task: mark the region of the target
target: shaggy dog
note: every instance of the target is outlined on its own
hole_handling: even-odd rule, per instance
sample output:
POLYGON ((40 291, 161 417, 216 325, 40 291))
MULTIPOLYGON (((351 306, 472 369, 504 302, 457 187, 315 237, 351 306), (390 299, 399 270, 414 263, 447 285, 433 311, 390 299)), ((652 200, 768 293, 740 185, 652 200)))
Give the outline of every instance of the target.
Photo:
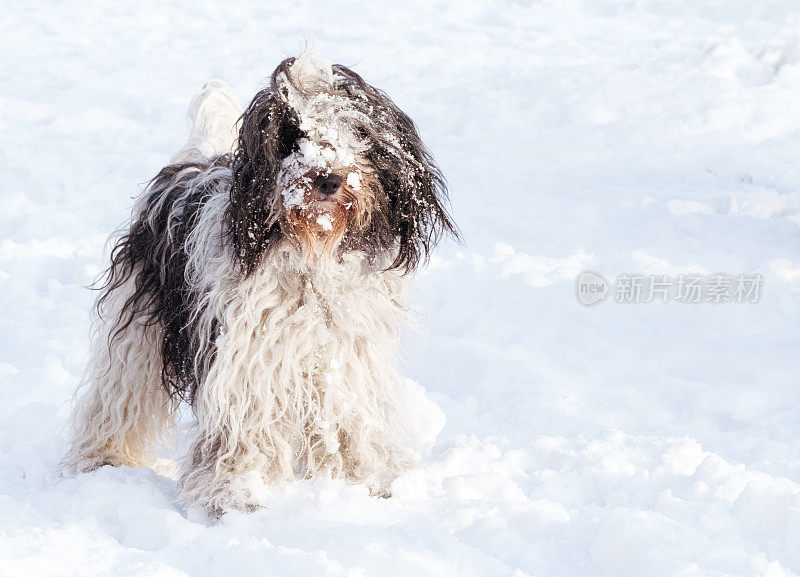
POLYGON ((90 471, 104 465, 138 466, 150 462, 165 432, 175 425, 175 411, 183 400, 191 405, 197 421, 180 479, 182 499, 218 512, 227 508, 252 509, 260 504, 244 480, 255 474, 267 484, 286 479, 331 476, 368 484, 373 493, 382 494, 410 460, 405 439, 402 391, 396 366, 399 333, 407 312, 404 296, 410 276, 444 233, 457 234, 446 208, 446 184, 411 120, 384 94, 345 66, 322 64, 308 54, 284 60, 242 115, 227 84, 212 80, 189 107, 194 126, 186 147, 151 181, 134 206, 131 222, 118 234, 98 301, 91 359, 84 382, 85 389, 73 413, 66 466, 74 472, 90 471))

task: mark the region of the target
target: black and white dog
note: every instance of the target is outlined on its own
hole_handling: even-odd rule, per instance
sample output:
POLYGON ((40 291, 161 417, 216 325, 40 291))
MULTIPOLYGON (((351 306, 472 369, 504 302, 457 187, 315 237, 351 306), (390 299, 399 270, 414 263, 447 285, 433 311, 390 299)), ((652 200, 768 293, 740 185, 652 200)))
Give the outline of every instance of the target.
POLYGON ((89 471, 104 465, 141 465, 150 462, 181 401, 190 402, 197 419, 195 435, 179 481, 184 499, 213 511, 254 508, 259 504, 243 480, 255 474, 266 483, 297 477, 335 476, 367 484, 381 494, 410 461, 404 443, 404 406, 396 362, 399 332, 407 311, 404 294, 410 275, 444 234, 458 234, 445 208, 446 184, 411 120, 382 92, 342 65, 325 65, 306 53, 283 61, 272 74, 270 85, 258 93, 243 114, 226 84, 212 80, 189 108, 195 124, 187 146, 151 182, 134 206, 131 223, 117 236, 98 303, 93 353, 84 384, 86 388, 74 411, 66 466, 75 472, 89 471))

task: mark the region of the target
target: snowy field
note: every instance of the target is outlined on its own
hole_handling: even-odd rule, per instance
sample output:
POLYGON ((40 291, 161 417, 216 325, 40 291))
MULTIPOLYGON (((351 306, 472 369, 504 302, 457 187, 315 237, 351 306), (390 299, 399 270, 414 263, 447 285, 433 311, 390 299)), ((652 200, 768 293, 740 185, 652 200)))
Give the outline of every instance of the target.
POLYGON ((103 2, 4 0, 0 11, 0 576, 396 576, 519 577, 800 576, 800 9, 794 0, 734 0, 443 2, 300 3, 175 1, 103 2), (463 232, 464 245, 444 244, 418 281, 415 300, 426 312, 404 346, 405 370, 440 408, 420 416, 423 426, 444 425, 422 465, 395 481, 391 500, 370 498, 365 488, 332 481, 277 486, 268 508, 253 514, 228 514, 215 524, 175 504, 176 483, 169 461, 158 469, 104 469, 72 479, 56 473, 70 400, 86 358, 92 293, 84 288, 104 266, 103 241, 128 215, 133 198, 185 140, 185 105, 209 77, 231 82, 244 105, 281 59, 296 52, 308 36, 330 60, 346 64, 386 91, 415 121, 450 182, 453 213, 463 232), (706 274, 762 275, 758 303, 616 303, 616 276, 706 274), (576 297, 576 276, 586 269, 602 274, 612 285, 607 301, 584 307, 576 297))

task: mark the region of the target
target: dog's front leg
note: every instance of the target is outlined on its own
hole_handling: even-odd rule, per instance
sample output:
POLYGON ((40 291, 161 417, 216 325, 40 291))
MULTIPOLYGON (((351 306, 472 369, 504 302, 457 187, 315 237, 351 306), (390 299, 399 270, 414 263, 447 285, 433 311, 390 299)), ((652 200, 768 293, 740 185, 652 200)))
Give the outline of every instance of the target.
POLYGON ((187 457, 181 481, 182 500, 187 503, 202 506, 215 517, 230 509, 246 511, 252 511, 264 506, 263 488, 265 479, 257 463, 263 461, 263 455, 253 453, 241 437, 236 445, 230 441, 238 435, 229 427, 225 427, 220 430, 210 431, 201 425, 198 429, 196 438, 187 457))
POLYGON ((251 510, 264 505, 264 485, 293 477, 291 432, 284 430, 277 416, 282 410, 272 386, 276 379, 276 368, 268 363, 260 330, 255 328, 260 315, 250 309, 248 300, 233 297, 221 315, 224 332, 216 341, 217 351, 209 372, 197 391, 193 404, 197 420, 195 437, 184 465, 181 483, 183 501, 201 505, 216 514, 226 509, 251 510))
POLYGON ((262 408, 257 406, 258 399, 248 394, 238 395, 231 391, 214 391, 211 385, 201 393, 196 405, 198 420, 195 438, 185 462, 181 483, 182 497, 185 502, 201 505, 216 516, 227 509, 251 511, 263 506, 265 486, 292 476, 291 459, 291 448, 267 429, 268 421, 263 418, 262 408))

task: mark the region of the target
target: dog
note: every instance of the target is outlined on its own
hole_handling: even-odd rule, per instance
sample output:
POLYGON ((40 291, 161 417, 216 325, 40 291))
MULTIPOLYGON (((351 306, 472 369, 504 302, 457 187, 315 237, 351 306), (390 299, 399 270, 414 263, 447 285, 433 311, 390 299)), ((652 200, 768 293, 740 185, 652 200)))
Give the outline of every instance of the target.
POLYGON ((308 52, 282 61, 242 114, 229 86, 212 80, 189 107, 193 126, 188 142, 152 180, 135 202, 130 222, 112 238, 111 264, 102 280, 96 306, 91 357, 71 419, 65 467, 76 474, 107 466, 142 466, 151 463, 167 432, 175 429, 178 407, 188 403, 197 419, 178 481, 182 500, 218 513, 228 509, 251 510, 262 505, 251 484, 253 475, 268 486, 283 480, 331 477, 368 485, 372 493, 387 496, 391 482, 414 461, 404 443, 406 417, 397 365, 400 333, 410 310, 404 299, 414 271, 428 261, 431 250, 444 235, 459 236, 447 207, 447 184, 412 121, 389 97, 343 65, 327 65, 308 52))

